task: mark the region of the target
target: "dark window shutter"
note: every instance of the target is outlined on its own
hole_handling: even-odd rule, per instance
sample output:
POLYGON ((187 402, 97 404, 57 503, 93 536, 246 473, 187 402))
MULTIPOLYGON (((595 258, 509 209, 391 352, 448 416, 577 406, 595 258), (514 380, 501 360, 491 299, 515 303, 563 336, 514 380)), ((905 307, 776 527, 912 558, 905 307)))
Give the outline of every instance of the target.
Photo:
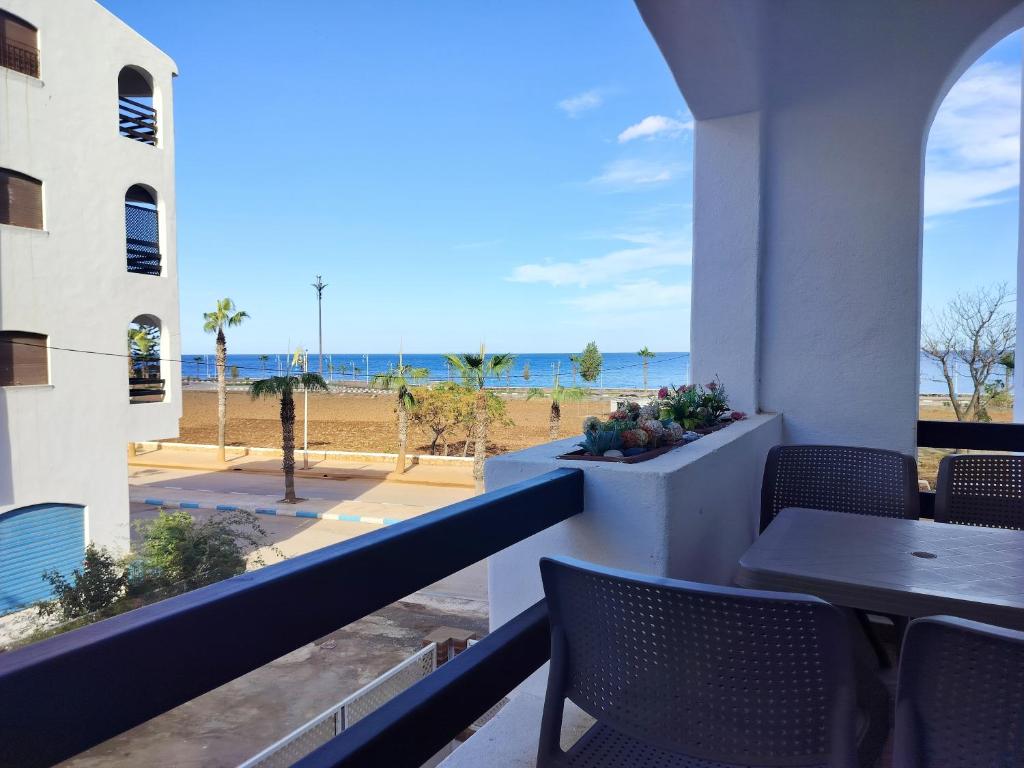
POLYGON ((43 229, 42 192, 41 182, 28 176, 12 171, 0 169, 0 223, 37 229, 43 229))
POLYGON ((0 335, 0 386, 49 384, 47 339, 45 335, 19 331, 2 331, 0 335))
POLYGON ((0 11, 0 66, 15 70, 33 77, 39 77, 39 65, 37 31, 33 26, 9 14, 0 11))

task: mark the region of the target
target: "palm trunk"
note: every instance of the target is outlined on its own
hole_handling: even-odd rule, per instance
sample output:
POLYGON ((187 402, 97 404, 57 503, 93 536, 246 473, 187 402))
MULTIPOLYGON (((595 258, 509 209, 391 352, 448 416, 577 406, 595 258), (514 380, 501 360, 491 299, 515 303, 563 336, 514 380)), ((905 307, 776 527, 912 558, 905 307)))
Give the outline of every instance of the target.
POLYGON ((475 441, 473 471, 474 479, 478 485, 483 482, 487 432, 487 403, 485 390, 480 389, 477 394, 475 406, 476 411, 474 429, 475 441))
POLYGON ((222 463, 226 462, 225 442, 226 420, 226 382, 225 378, 226 360, 226 340, 222 329, 219 329, 216 340, 216 361, 218 396, 218 461, 222 463))
POLYGON ((291 391, 286 389, 281 395, 280 415, 282 427, 282 447, 283 459, 282 466, 285 482, 285 497, 283 501, 294 504, 297 500, 294 481, 295 457, 295 406, 291 391))
POLYGON ((553 400, 551 404, 549 423, 549 440, 555 440, 559 439, 561 414, 560 409, 560 404, 553 400))
POLYGON ((408 412, 403 398, 399 396, 398 403, 398 432, 399 446, 398 457, 395 471, 400 474, 404 473, 406 469, 406 459, 408 435, 408 412))
POLYGON ((645 392, 648 388, 648 362, 645 358, 642 365, 643 375, 643 388, 645 392))

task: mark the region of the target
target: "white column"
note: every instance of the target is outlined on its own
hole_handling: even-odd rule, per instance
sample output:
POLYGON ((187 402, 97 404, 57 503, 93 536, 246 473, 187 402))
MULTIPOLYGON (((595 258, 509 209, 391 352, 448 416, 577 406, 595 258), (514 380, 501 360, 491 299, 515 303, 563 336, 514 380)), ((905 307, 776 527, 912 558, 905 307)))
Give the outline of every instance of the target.
MULTIPOLYGON (((1024 326, 1024 195, 1020 195, 1018 211, 1018 238, 1016 323, 1018 338, 1024 326)), ((1014 422, 1024 422, 1024 397, 1016 397, 1018 376, 1015 370, 1014 380, 1014 422)), ((1022 82, 1021 131, 1020 139, 1022 152, 1024 158, 1024 82, 1022 82)), ((1024 188, 1024 162, 1021 162, 1020 171, 1021 183, 1019 189, 1019 194, 1024 188)), ((1024 61, 1022 61, 1022 75, 1024 75, 1024 61)))

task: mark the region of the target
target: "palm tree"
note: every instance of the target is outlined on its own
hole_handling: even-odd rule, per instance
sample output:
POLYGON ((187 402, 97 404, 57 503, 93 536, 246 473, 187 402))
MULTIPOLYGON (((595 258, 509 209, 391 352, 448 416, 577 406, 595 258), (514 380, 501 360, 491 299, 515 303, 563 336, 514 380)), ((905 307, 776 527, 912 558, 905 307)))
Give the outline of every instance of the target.
POLYGON ((261 368, 265 373, 267 369, 267 364, 270 359, 270 354, 262 354, 257 356, 261 364, 261 368))
POLYGON ((574 388, 577 383, 577 373, 578 373, 581 355, 569 354, 569 360, 572 370, 572 384, 574 388))
POLYGON ((314 391, 327 391, 328 387, 323 378, 317 373, 304 372, 293 375, 275 376, 253 382, 249 389, 251 398, 271 397, 280 399, 280 415, 282 430, 282 446, 283 458, 282 467, 285 478, 285 497, 281 502, 294 503, 300 500, 295 493, 294 477, 295 459, 295 408, 293 392, 296 387, 314 391))
POLYGON ((218 397, 218 460, 223 463, 225 459, 226 399, 226 385, 225 374, 227 350, 224 327, 236 327, 250 317, 245 311, 237 311, 234 303, 229 297, 217 301, 216 309, 212 312, 204 313, 204 332, 216 334, 216 362, 218 397))
POLYGON ((381 373, 373 375, 373 387, 390 390, 395 390, 397 394, 397 404, 399 449, 395 472, 402 474, 406 471, 406 457, 408 437, 409 410, 415 405, 415 399, 409 388, 411 384, 421 382, 429 376, 429 369, 405 365, 401 353, 398 368, 391 368, 385 373, 381 373))
POLYGON ((137 366, 141 374, 148 374, 148 370, 144 363, 154 346, 155 342, 148 328, 141 326, 127 328, 127 337, 129 357, 129 376, 133 375, 137 366))
POLYGON ((548 392, 540 388, 531 388, 528 393, 527 400, 537 397, 551 397, 551 407, 549 419, 549 440, 557 440, 560 434, 561 406, 563 402, 578 402, 586 398, 586 391, 576 386, 567 388, 560 386, 556 376, 552 389, 548 392))
POLYGON ((642 357, 643 383, 643 388, 646 392, 648 388, 648 367, 650 358, 653 358, 657 355, 645 346, 637 354, 642 357))
POLYGON ((498 377, 514 366, 515 356, 509 353, 495 354, 488 358, 483 344, 479 353, 450 354, 445 356, 446 361, 459 372, 464 384, 476 390, 474 426, 475 439, 473 476, 478 486, 482 486, 487 436, 487 396, 485 390, 487 377, 498 377))

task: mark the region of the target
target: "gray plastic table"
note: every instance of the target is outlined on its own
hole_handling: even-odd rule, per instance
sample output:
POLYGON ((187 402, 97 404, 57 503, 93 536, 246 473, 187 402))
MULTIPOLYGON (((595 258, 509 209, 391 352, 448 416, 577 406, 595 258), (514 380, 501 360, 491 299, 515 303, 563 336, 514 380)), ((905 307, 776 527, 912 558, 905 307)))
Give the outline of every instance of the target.
POLYGON ((1024 630, 1024 531, 976 527, 797 508, 784 509, 740 559, 736 583, 752 588, 813 594, 835 604, 879 613, 914 617, 946 614, 1024 630))

